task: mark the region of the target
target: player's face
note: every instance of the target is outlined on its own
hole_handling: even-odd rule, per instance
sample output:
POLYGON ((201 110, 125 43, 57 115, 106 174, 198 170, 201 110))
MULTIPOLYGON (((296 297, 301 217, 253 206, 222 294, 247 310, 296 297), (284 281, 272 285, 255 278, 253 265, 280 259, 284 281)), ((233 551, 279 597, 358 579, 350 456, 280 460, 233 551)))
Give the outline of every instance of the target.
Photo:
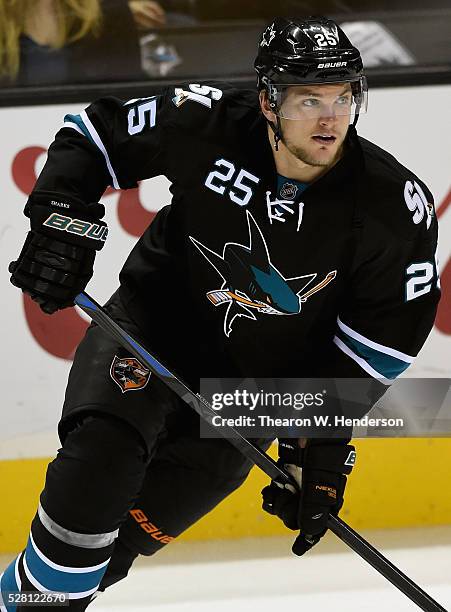
MULTIPOLYGON (((300 86, 289 87, 284 94, 281 103, 279 115, 282 128, 282 142, 291 154, 301 161, 311 166, 326 167, 334 163, 341 152, 343 143, 349 126, 350 116, 348 110, 351 106, 352 98, 351 87, 349 83, 300 86)), ((275 123, 276 117, 270 110, 264 95, 262 101, 262 110, 267 118, 275 123)))

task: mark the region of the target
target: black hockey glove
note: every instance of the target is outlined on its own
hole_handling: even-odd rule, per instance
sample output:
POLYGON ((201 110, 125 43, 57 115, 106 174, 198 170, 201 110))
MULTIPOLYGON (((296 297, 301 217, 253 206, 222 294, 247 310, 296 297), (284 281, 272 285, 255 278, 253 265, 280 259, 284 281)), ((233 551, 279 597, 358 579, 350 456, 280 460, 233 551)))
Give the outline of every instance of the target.
POLYGON ((93 273, 93 264, 96 251, 103 247, 108 232, 106 223, 99 220, 105 214, 104 205, 97 203, 87 205, 55 194, 41 194, 30 196, 23 213, 30 218, 31 231, 27 235, 24 245, 18 259, 10 263, 11 283, 29 295, 38 303, 43 311, 49 314, 74 304, 74 298, 85 288, 93 273))
POLYGON ((278 516, 289 529, 301 530, 292 547, 293 553, 300 556, 309 550, 325 534, 330 513, 337 515, 343 504, 343 495, 347 480, 345 475, 350 473, 355 462, 355 447, 348 444, 349 438, 344 440, 340 439, 309 439, 304 449, 300 448, 297 439, 279 439, 279 459, 278 464, 291 474, 300 486, 300 492, 291 485, 282 485, 274 481, 262 490, 263 502, 262 509, 270 514, 278 516))

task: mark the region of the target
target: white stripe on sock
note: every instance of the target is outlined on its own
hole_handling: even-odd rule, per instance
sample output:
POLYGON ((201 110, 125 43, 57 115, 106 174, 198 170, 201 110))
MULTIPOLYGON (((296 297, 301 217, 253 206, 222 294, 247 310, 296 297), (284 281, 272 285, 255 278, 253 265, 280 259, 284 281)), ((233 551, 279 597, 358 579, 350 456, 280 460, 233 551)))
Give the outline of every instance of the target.
POLYGON ((23 554, 22 552, 17 558, 16 560, 15 567, 15 574, 16 582, 18 586, 18 590, 21 591, 21 586, 22 588, 19 572, 19 565, 20 557, 24 555, 23 554))
POLYGON ((82 567, 74 567, 64 566, 57 564, 52 561, 42 553, 35 543, 31 533, 30 534, 30 540, 33 547, 36 553, 44 563, 53 569, 63 572, 76 574, 79 573, 86 573, 96 571, 106 566, 109 562, 111 557, 105 561, 99 564, 94 566, 82 567))
POLYGON ((59 540, 67 544, 82 548, 93 549, 102 548, 111 545, 118 536, 119 529, 114 531, 101 534, 82 534, 71 531, 61 526, 52 519, 45 511, 39 502, 38 510, 38 514, 40 521, 47 531, 59 540))
MULTIPOLYGON (((31 573, 26 562, 26 558, 24 556, 23 562, 24 570, 26 575, 28 579, 35 588, 41 592, 47 592, 45 593, 54 592, 46 588, 37 581, 31 573)), ((100 583, 96 587, 88 591, 77 593, 68 593, 69 599, 80 599, 91 595, 96 592, 100 583)))

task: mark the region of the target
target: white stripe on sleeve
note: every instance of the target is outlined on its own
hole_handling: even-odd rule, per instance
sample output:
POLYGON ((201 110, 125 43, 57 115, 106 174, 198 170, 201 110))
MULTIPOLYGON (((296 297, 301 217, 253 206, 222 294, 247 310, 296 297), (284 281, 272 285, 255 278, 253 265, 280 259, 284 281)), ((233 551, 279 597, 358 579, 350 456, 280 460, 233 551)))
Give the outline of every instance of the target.
POLYGON ((97 146, 104 156, 108 170, 112 179, 113 183, 113 187, 116 189, 120 189, 120 186, 110 160, 106 149, 103 144, 101 139, 94 126, 87 115, 86 111, 81 111, 80 116, 83 121, 93 140, 97 146))

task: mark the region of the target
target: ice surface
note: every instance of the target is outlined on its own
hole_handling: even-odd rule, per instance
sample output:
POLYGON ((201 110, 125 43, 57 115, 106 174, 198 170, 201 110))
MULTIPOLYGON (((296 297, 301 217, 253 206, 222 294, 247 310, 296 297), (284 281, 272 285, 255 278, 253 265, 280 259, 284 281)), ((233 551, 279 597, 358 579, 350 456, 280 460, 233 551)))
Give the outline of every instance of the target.
MULTIPOLYGON (((348 550, 331 534, 322 549, 298 559, 289 553, 290 540, 283 538, 197 544, 175 544, 153 559, 142 559, 132 570, 126 580, 112 587, 98 598, 88 609, 97 612, 120 609, 124 612, 147 610, 165 612, 239 612, 244 611, 273 612, 279 604, 304 612, 325 611, 333 606, 334 612, 411 611, 420 609, 352 552, 348 550)), ((430 538, 427 530, 424 536, 408 537, 412 530, 392 532, 391 549, 373 538, 388 558, 447 609, 451 610, 451 543, 446 536, 441 543, 439 527, 431 532, 437 537, 430 538), (418 543, 433 544, 425 546, 418 543)), ((447 537, 451 533, 444 527, 447 537)))

